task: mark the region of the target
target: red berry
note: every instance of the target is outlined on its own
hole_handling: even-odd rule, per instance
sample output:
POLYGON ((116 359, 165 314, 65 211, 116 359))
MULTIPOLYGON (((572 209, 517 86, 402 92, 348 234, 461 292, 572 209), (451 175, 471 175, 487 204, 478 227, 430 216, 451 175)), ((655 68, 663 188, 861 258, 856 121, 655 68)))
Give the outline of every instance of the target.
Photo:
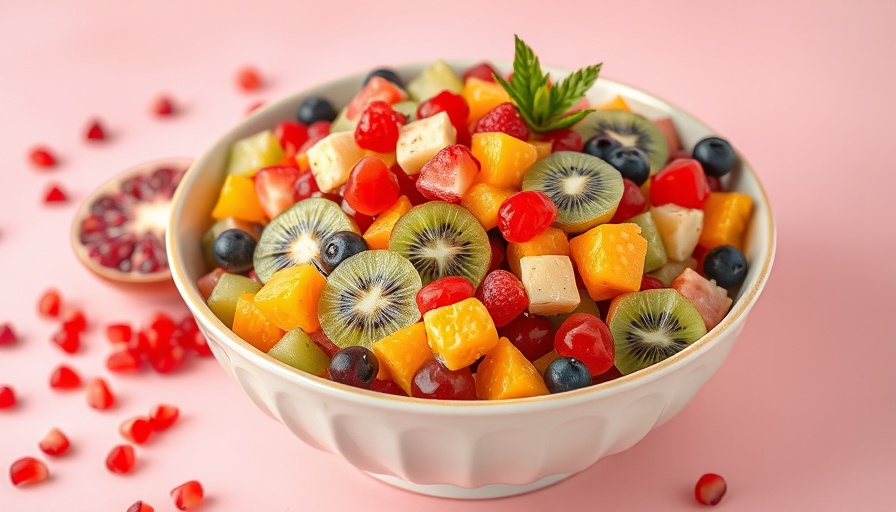
POLYGON ((13 326, 9 323, 0 324, 0 346, 7 345, 11 345, 17 342, 17 336, 13 330, 13 326))
POLYGON ((584 142, 580 134, 574 130, 570 129, 561 129, 545 133, 541 136, 541 140, 552 142, 552 153, 560 151, 570 151, 581 152, 584 147, 584 142))
POLYGON ((545 317, 538 315, 524 315, 519 315, 502 328, 500 332, 501 336, 507 338, 529 361, 534 361, 554 350, 554 330, 550 321, 545 317))
POLYGON ((653 177, 651 182, 650 195, 651 205, 658 206, 672 203, 689 209, 702 209, 711 192, 701 165, 694 159, 679 159, 671 162, 653 177))
POLYGON ((80 388, 82 382, 81 377, 73 369, 68 366, 63 364, 58 366, 51 375, 50 382, 50 387, 59 390, 68 390, 80 388))
POLYGON ((643 212, 647 206, 647 202, 640 188, 632 181, 624 178, 622 181, 624 187, 622 197, 615 213, 610 222, 613 223, 621 223, 643 212))
POLYGON ((392 379, 375 379, 370 389, 373 391, 400 396, 408 396, 406 392, 397 384, 392 379))
POLYGON ((113 344, 122 343, 126 343, 130 341, 132 337, 132 328, 129 324, 123 323, 116 324, 111 324, 106 327, 106 338, 113 344))
POLYGON ((370 216, 377 215, 391 206, 399 198, 399 185, 396 177, 381 159, 373 156, 367 156, 360 159, 351 170, 343 192, 346 202, 357 212, 370 216))
POLYGON ((441 112, 446 112, 452 125, 458 130, 462 128, 466 128, 467 120, 469 116, 469 107, 466 100, 460 95, 446 90, 423 102, 419 105, 416 113, 418 119, 422 119, 431 117, 441 112))
POLYGON ((52 456, 57 456, 65 454, 69 450, 70 442, 66 436, 59 429, 55 427, 51 429, 39 443, 39 448, 45 453, 52 456))
POLYGON ((450 305, 475 296, 475 288, 468 280, 462 277, 451 276, 441 278, 431 282, 419 290, 416 296, 416 303, 421 314, 422 315, 431 310, 450 305))
POLYGON ((295 196, 296 202, 312 197, 312 194, 319 191, 319 188, 313 175, 310 171, 304 170, 297 178, 294 186, 295 188, 295 196))
POLYGON ((105 410, 109 409, 115 405, 115 398, 104 379, 100 378, 95 378, 87 383, 86 394, 88 405, 97 410, 105 410))
POLYGON ((158 373, 163 374, 167 374, 176 372, 182 367, 186 357, 186 353, 183 347, 177 346, 173 346, 165 351, 159 351, 151 354, 149 358, 151 367, 158 373))
POLYGON ((406 123, 403 115, 394 111, 388 103, 381 101, 373 101, 364 111, 360 117, 353 136, 358 146, 364 149, 381 153, 388 153, 396 149, 400 128, 406 123))
POLYGON ((487 274, 483 280, 477 292, 476 296, 485 306, 493 320, 496 327, 503 327, 523 312, 528 305, 528 297, 522 284, 515 275, 507 271, 498 269, 487 274))
POLYGON ((125 421, 119 427, 120 434, 128 441, 139 445, 145 443, 152 433, 153 429, 148 419, 140 417, 136 417, 125 421))
POLYGON ((179 410, 176 406, 165 404, 158 404, 150 411, 149 420, 149 424, 153 430, 159 432, 167 429, 176 422, 179 416, 179 410))
POLYGON ((99 120, 97 118, 91 122, 86 132, 86 138, 89 140, 96 141, 103 140, 106 138, 104 130, 99 120))
POLYGON ((54 167, 57 163, 55 158, 48 147, 40 146, 32 149, 29 155, 29 158, 32 164, 38 167, 45 168, 54 167))
POLYGON ((66 311, 62 326, 64 330, 79 333, 83 332, 87 326, 86 318, 83 313, 83 312, 77 309, 66 311))
POLYGON ((374 221, 373 217, 359 213, 352 208, 344 198, 341 202, 341 207, 344 212, 355 220, 361 233, 366 232, 366 231, 374 221))
POLYGON ((695 497, 698 502, 704 505, 714 506, 720 502, 727 490, 727 484, 722 476, 710 473, 701 476, 698 481, 695 487, 695 497))
POLYGON ((478 122, 473 133, 494 132, 501 132, 524 141, 529 140, 530 132, 528 127, 516 108, 510 102, 506 102, 499 105, 484 115, 478 122))
POLYGON ((480 165, 468 148, 462 145, 456 144, 445 147, 441 150, 428 162, 423 166, 415 185, 422 195, 429 199, 440 200, 456 204, 460 203, 462 197, 473 183, 480 169, 480 165))
POLYGON ((80 344, 80 334, 75 331, 70 331, 64 328, 62 328, 53 335, 52 341, 67 353, 72 354, 78 351, 80 344))
POLYGON ((434 359, 430 359, 419 368, 412 379, 411 387, 412 391, 411 396, 421 398, 451 400, 476 400, 476 390, 475 383, 471 369, 467 367, 452 371, 434 359))
POLYGON ((659 289, 666 288, 666 285, 659 279, 655 277, 648 275, 644 275, 642 278, 640 287, 639 291, 654 289, 659 289))
POLYGON ((709 187, 712 192, 720 192, 724 191, 724 190, 718 177, 712 176, 706 176, 707 183, 709 187))
POLYGON ((124 344, 119 344, 107 358, 106 362, 106 366, 109 371, 115 373, 134 373, 140 370, 140 359, 135 350, 124 344))
POLYGON ((406 196, 413 206, 415 206, 427 202, 427 198, 417 189, 416 184, 420 174, 407 175, 398 164, 392 166, 391 170, 396 177, 400 188, 400 194, 406 196))
POLYGON ((167 338, 170 337, 177 327, 177 325, 169 315, 157 311, 151 319, 149 324, 150 328, 158 333, 162 336, 167 338))
POLYGON ((329 135, 331 127, 331 122, 327 121, 316 121, 309 125, 307 130, 309 138, 318 138, 318 140, 329 135))
POLYGON ((491 65, 486 62, 483 62, 466 70, 462 76, 463 81, 465 82, 469 79, 474 77, 482 80, 494 83, 495 81, 494 75, 498 74, 496 70, 491 65))
POLYGON ((44 292, 39 299, 38 304, 38 311, 42 316, 55 318, 59 315, 61 303, 61 298, 59 292, 56 290, 51 288, 44 292))
POLYGON ((295 167, 280 165, 261 168, 254 177, 255 191, 261 206, 268 218, 274 218, 297 202, 297 191, 296 184, 299 178, 306 173, 295 167))
POLYGON ((136 461, 134 448, 129 445, 117 445, 108 453, 106 460, 106 466, 112 473, 123 474, 129 473, 133 470, 136 461))
POLYGON ((204 494, 203 486, 197 481, 193 480, 185 483, 173 489, 170 494, 174 501, 175 506, 182 511, 186 511, 197 507, 202 501, 204 494))
POLYGON ((254 91, 259 89, 262 84, 262 80, 260 74, 255 68, 247 66, 238 71, 236 80, 239 87, 244 91, 254 91))
POLYGON ((491 258, 488 270, 490 272, 501 268, 505 261, 506 251, 505 241, 500 234, 494 234, 496 233, 491 231, 488 233, 489 237, 489 241, 491 252, 491 258))
POLYGON ((0 386, 0 409, 5 409, 14 407, 16 403, 16 398, 15 393, 12 387, 8 386, 0 386))
POLYGON ((152 113, 159 117, 165 117, 173 115, 175 111, 173 101, 168 95, 161 95, 155 99, 151 107, 152 113))
POLYGON ((127 510, 127 512, 154 512, 154 508, 148 504, 142 501, 137 501, 130 506, 127 510))
POLYGON ((10 477, 14 486, 19 486, 39 483, 45 481, 49 476, 48 469, 44 463, 31 457, 25 457, 14 461, 10 468, 10 477))
POLYGON ((573 357, 584 363, 593 376, 600 375, 608 370, 614 365, 615 347, 613 339, 609 329, 603 321, 593 315, 585 313, 577 313, 568 317, 557 330, 554 340, 554 348, 559 355, 573 357))
POLYGON ((498 228, 507 241, 517 243, 526 242, 545 231, 555 221, 558 211, 557 207, 547 195, 540 191, 523 191, 512 195, 501 204, 498 214, 498 228))
POLYGON ((211 349, 209 348, 207 340, 201 331, 197 330, 190 338, 191 342, 188 348, 201 357, 209 357, 213 355, 211 349))
POLYGON ((296 154, 308 139, 308 128, 305 124, 294 121, 283 121, 277 125, 274 133, 280 143, 281 148, 287 153, 296 154))
POLYGON ((50 203, 60 203, 68 201, 68 196, 64 191, 59 184, 51 184, 44 196, 44 202, 49 204, 50 203))

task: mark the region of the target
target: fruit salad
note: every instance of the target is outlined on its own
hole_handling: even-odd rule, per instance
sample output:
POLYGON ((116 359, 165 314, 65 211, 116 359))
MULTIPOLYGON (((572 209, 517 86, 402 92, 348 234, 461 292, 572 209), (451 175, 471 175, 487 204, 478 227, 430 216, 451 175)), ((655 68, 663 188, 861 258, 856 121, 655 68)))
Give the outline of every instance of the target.
POLYGON ((410 80, 387 68, 372 71, 349 104, 335 105, 325 97, 306 98, 292 118, 232 145, 224 182, 211 215, 215 221, 201 242, 210 271, 196 282, 211 311, 238 336, 257 349, 298 370, 352 386, 399 395, 442 400, 487 400, 521 398, 571 391, 642 370, 687 348, 723 320, 748 269, 742 247, 753 204, 749 196, 725 189, 726 175, 740 166, 731 144, 718 137, 706 137, 691 148, 683 148, 671 119, 652 119, 638 113, 635 102, 623 97, 592 106, 584 96, 597 80, 600 65, 586 67, 553 84, 530 48, 517 37, 513 74, 503 77, 487 62, 459 74, 440 61, 410 80))

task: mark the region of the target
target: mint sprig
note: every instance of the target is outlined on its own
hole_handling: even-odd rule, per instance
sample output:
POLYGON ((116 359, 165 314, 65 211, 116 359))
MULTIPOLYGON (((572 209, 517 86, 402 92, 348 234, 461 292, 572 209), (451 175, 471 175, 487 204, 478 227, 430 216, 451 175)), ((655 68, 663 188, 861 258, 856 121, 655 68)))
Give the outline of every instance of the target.
POLYGON ((589 109, 565 115, 568 109, 581 100, 597 80, 602 64, 585 67, 571 74, 553 86, 549 87, 549 76, 543 72, 538 58, 533 51, 522 39, 515 35, 515 54, 513 66, 514 71, 512 79, 508 81, 495 75, 497 82, 504 88, 519 111, 521 116, 532 131, 540 133, 571 127, 593 111, 589 109))

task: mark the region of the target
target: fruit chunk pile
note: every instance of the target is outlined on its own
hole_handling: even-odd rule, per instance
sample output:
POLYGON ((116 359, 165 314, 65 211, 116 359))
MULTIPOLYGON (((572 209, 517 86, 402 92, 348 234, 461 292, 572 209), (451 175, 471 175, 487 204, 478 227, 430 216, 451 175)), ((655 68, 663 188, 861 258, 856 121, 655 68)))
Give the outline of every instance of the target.
POLYGON ((234 143, 231 149, 226 178, 211 216, 216 220, 201 243, 211 271, 196 282, 210 309, 234 333, 259 350, 295 368, 353 386, 413 397, 444 399, 510 399, 570 391, 641 370, 678 353, 720 323, 733 303, 728 294, 742 283, 748 270, 742 244, 753 206, 750 196, 723 190, 721 178, 739 166, 737 156, 726 140, 708 136, 686 153, 670 119, 650 119, 635 112, 624 97, 592 108, 583 96, 596 79, 599 65, 587 68, 552 85, 527 46, 518 39, 513 78, 503 79, 485 62, 460 76, 438 61, 408 83, 388 68, 372 71, 355 97, 340 112, 324 97, 307 98, 293 119, 234 143), (547 95, 552 110, 544 112, 526 90, 547 95))

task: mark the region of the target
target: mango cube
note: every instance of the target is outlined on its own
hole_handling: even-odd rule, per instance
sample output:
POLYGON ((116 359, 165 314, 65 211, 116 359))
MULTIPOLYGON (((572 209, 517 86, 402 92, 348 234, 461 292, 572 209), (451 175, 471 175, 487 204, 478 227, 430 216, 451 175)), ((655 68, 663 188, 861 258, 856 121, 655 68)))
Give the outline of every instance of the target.
POLYGON ((312 173, 319 188, 322 192, 330 192, 338 188, 347 182, 350 172, 354 166, 366 153, 356 145, 353 131, 331 133, 307 150, 308 162, 312 173))
POLYGON ((284 331, 290 331, 299 327, 307 333, 317 331, 320 327, 318 316, 318 302, 326 280, 313 265, 303 264, 279 270, 272 275, 255 297, 255 305, 269 321, 284 331))
POLYGON ((239 174, 234 174, 226 177, 224 184, 221 189, 218 200, 212 212, 212 217, 218 220, 230 217, 248 222, 265 223, 267 219, 257 195, 254 183, 251 177, 239 174))
POLYGON ((618 110, 631 111, 631 109, 627 103, 622 96, 617 95, 611 100, 596 107, 599 110, 618 110))
POLYGON ((472 152, 481 165, 477 181, 491 184, 496 187, 520 190, 525 172, 537 161, 537 151, 533 145, 501 132, 473 133, 472 140, 472 152))
POLYGON ((494 322, 483 304, 475 298, 469 298, 454 304, 431 310, 424 314, 424 322, 428 343, 434 355, 450 370, 457 370, 472 364, 497 344, 498 336, 494 322))
POLYGON ((262 352, 268 352, 284 336, 284 331, 269 321, 254 304, 254 295, 249 292, 240 296, 236 305, 232 329, 235 334, 262 352))
POLYGON ((511 189, 501 188, 485 183, 477 183, 470 188, 464 195, 461 200, 461 205, 467 209, 476 218, 486 231, 497 227, 498 221, 498 212, 501 205, 505 200, 516 192, 511 189))
POLYGON ((445 147, 455 144, 457 133, 446 112, 440 112, 434 116, 409 123, 400 129, 396 150, 396 158, 398 163, 407 175, 416 175, 422 170, 423 166, 445 147))
POLYGON ((412 205, 406 196, 400 196, 398 200, 386 210, 376 217, 363 236, 370 250, 388 249, 389 241, 393 229, 397 221, 412 208, 412 205))
POLYGON ((580 299, 576 285, 575 276, 571 261, 568 256, 551 255, 523 257, 520 261, 521 279, 529 299, 528 311, 533 314, 546 315, 557 315, 571 312, 579 305, 580 299))
POLYGON ((499 105, 506 102, 510 102, 510 98, 507 92, 500 84, 472 77, 465 82, 463 90, 463 96, 470 108, 470 113, 468 117, 468 124, 474 124, 487 113, 499 105))
POLYGON ((596 301, 610 299, 622 293, 639 291, 648 243, 640 234, 641 228, 632 222, 622 224, 605 224, 597 226, 570 241, 570 251, 590 296, 596 301))
POLYGON ((700 235, 699 244, 708 250, 724 245, 731 245, 743 251, 743 238, 752 210, 752 198, 744 194, 733 192, 712 192, 704 207, 703 229, 700 235))
POLYGON ((427 341, 426 329, 424 323, 419 322, 400 330, 385 338, 375 343, 371 347, 381 366, 386 368, 388 375, 411 397, 411 383, 415 374, 426 361, 433 358, 433 354, 427 341))
POLYGON ((552 153, 553 145, 552 141, 534 141, 530 140, 529 142, 536 150, 537 157, 535 158, 539 161, 548 156, 552 153))
POLYGON ((529 256, 556 255, 568 256, 570 253, 569 244, 566 233, 559 229, 550 227, 527 242, 519 243, 507 243, 506 259, 511 270, 516 276, 521 278, 520 261, 523 257, 529 256))
POLYGON ((524 398, 545 395, 549 393, 542 377, 534 365, 506 338, 501 338, 493 349, 488 352, 478 367, 476 375, 476 389, 478 398, 489 400, 524 398))

